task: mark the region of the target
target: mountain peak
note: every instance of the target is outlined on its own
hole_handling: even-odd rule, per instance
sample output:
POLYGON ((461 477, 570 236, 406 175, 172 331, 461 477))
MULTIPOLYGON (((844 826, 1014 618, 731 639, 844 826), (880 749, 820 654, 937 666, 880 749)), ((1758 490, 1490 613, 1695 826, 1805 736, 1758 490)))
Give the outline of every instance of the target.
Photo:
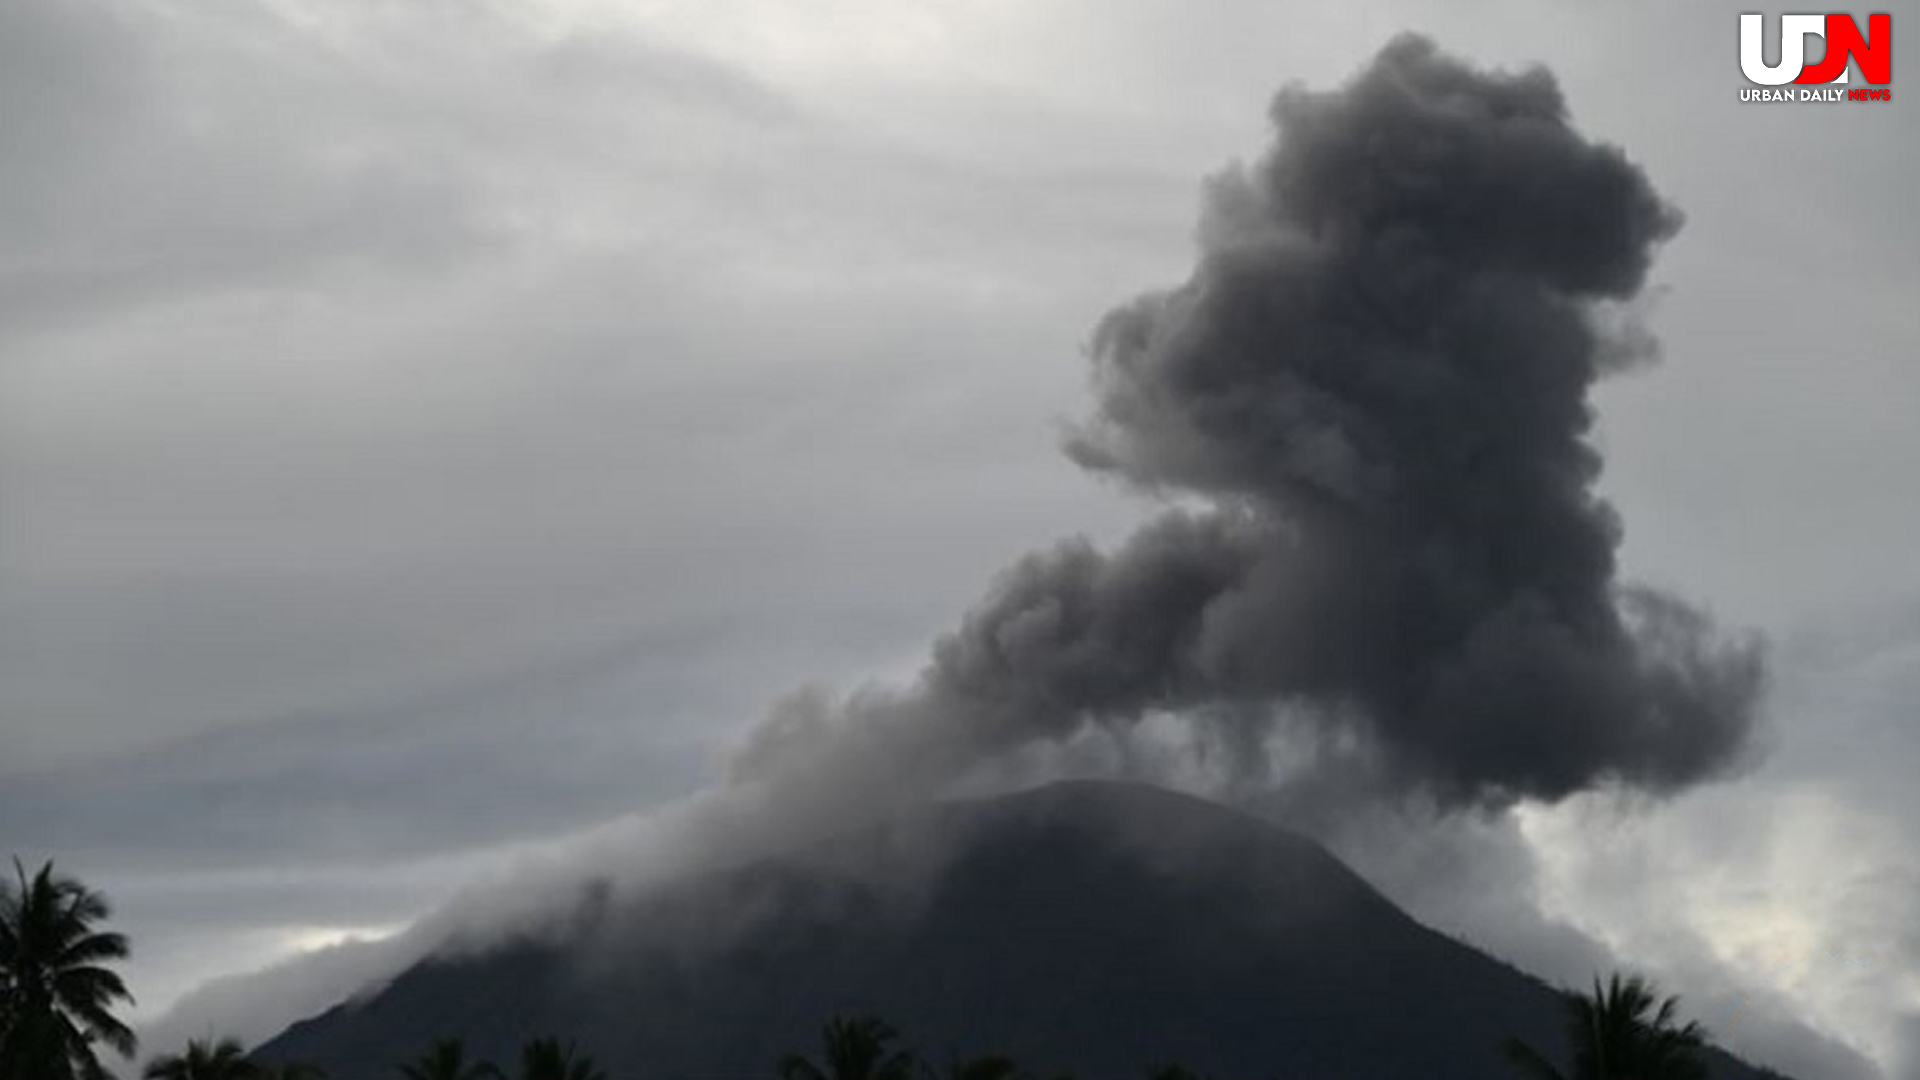
MULTIPOLYGON (((526 1037, 553 1032, 576 1040, 616 1076, 768 1076, 781 1053, 813 1048, 820 1023, 832 1015, 879 1014, 930 1055, 1004 1053, 1039 1071, 1088 1077, 1133 1076, 1172 1060, 1221 1077, 1477 1080, 1506 1073, 1499 1046, 1511 1035, 1556 1048, 1562 1037, 1561 997, 1538 981, 1416 923, 1314 842, 1215 803, 1139 784, 1076 781, 990 798, 931 804, 769 859, 684 882, 603 911, 566 937, 509 941, 476 953, 427 959, 374 994, 292 1028, 259 1051, 262 1059, 312 1061, 345 1078, 382 1076, 438 1035, 461 1035, 477 1053, 507 1061, 526 1037)), ((1755 1074, 1724 1058, 1715 1065, 1720 1080, 1751 1080, 1755 1074)))

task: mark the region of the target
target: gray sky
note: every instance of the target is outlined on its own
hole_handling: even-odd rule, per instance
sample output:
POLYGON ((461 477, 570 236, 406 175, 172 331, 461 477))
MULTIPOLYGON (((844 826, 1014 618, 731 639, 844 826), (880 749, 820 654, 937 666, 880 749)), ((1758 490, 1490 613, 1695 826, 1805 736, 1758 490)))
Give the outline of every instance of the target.
POLYGON ((1711 1027, 1787 1066, 1806 1048, 1774 1020, 1788 1014, 1903 1080, 1919 1078, 1920 906, 1920 799, 1908 777, 1920 753, 1920 504, 1916 500, 1920 263, 1920 134, 1897 67, 1891 104, 1764 106, 1737 101, 1736 5, 1024 0, 643 3, 241 0, 9 0, 0 18, 0 852, 52 857, 112 895, 137 948, 130 974, 148 1021, 193 985, 346 936, 391 931, 502 864, 700 790, 770 702, 803 683, 849 686, 906 672, 1006 560, 1061 535, 1118 536, 1147 510, 1059 455, 1060 422, 1086 409, 1084 343, 1108 307, 1186 274, 1202 178, 1264 146, 1267 99, 1286 80, 1332 85, 1409 27, 1478 62, 1551 65, 1584 132, 1623 145, 1689 220, 1653 267, 1651 319, 1666 360, 1600 391, 1606 491, 1626 518, 1625 567, 1774 640, 1768 755, 1740 779, 1657 804, 1602 794, 1422 834, 1512 876, 1530 919, 1478 902, 1403 847, 1352 837, 1349 854, 1421 915, 1563 979, 1582 979, 1596 943, 1690 993, 1711 1027))

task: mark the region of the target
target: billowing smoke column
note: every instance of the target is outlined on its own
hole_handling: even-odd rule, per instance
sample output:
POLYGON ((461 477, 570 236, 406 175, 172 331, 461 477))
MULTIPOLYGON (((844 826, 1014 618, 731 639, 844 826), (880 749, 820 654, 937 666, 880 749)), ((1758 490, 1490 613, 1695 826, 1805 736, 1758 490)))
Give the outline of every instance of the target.
POLYGON ((1617 517, 1592 491, 1601 463, 1587 440, 1592 383, 1644 351, 1601 316, 1638 292, 1652 252, 1681 222, 1621 152, 1577 135, 1550 73, 1475 71, 1418 37, 1400 37, 1344 88, 1323 94, 1290 87, 1272 105, 1278 141, 1254 168, 1233 171, 1211 186, 1192 278, 1110 313, 1094 336, 1096 411, 1070 438, 1067 451, 1086 468, 1205 509, 1169 510, 1110 553, 1076 540, 1021 560, 947 638, 910 688, 865 691, 842 703, 803 698, 775 712, 736 762, 742 777, 818 774, 823 782, 927 785, 1022 746, 1167 713, 1242 732, 1228 743, 1257 757, 1278 718, 1360 748, 1389 784, 1454 805, 1561 796, 1604 781, 1668 790, 1722 770, 1744 746, 1764 673, 1757 644, 1718 637, 1705 617, 1673 597, 1616 583, 1617 517))

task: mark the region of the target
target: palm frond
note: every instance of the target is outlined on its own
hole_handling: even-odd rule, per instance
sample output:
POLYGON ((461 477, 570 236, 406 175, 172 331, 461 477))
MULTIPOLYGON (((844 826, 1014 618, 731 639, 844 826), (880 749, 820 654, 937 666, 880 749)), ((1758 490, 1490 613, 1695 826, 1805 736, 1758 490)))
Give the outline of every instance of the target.
POLYGON ((104 896, 75 879, 58 875, 51 860, 31 874, 18 858, 13 859, 13 882, 0 882, 0 991, 0 1018, 5 1018, 5 1045, 0 1047, 4 1068, 50 1079, 106 1077, 94 1048, 100 1043, 128 1057, 138 1048, 133 1031, 111 1014, 112 1005, 133 1000, 120 976, 103 964, 129 955, 125 936, 95 928, 113 909, 104 896))

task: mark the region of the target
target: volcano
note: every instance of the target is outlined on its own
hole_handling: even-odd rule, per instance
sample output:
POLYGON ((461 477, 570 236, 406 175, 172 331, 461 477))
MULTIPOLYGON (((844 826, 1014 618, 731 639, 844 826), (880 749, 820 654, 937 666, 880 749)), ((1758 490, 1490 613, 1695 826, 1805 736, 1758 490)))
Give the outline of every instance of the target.
MULTIPOLYGON (((1006 1054, 1043 1076, 1134 1077, 1173 1061, 1214 1076, 1303 1080, 1478 1080, 1513 1075, 1500 1047, 1511 1036, 1558 1052, 1564 1041, 1561 994, 1545 983, 1414 921, 1314 841, 1200 799, 1136 785, 1074 781, 989 800, 936 804, 775 857, 621 901, 590 887, 572 914, 547 931, 422 961, 382 986, 290 1028, 257 1051, 259 1060, 316 1063, 338 1079, 386 1077, 438 1036, 462 1036, 470 1052, 511 1063, 525 1038, 552 1033, 574 1041, 614 1077, 772 1077, 781 1054, 815 1049, 821 1022, 834 1015, 877 1014, 936 1064, 950 1055, 1006 1054)), ((1715 1050, 1710 1064, 1714 1080, 1758 1080, 1769 1075, 1715 1050)))

